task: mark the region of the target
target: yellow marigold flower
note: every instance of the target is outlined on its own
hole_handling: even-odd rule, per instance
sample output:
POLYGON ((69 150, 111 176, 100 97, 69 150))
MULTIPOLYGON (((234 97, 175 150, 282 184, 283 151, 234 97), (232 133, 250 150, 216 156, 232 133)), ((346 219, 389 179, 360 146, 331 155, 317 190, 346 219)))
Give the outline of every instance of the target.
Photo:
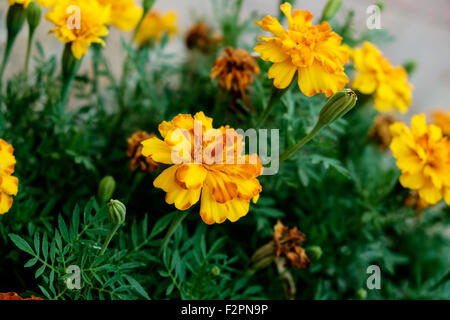
POLYGON ((0 139, 0 214, 4 214, 9 211, 12 205, 13 201, 12 195, 17 195, 18 189, 18 178, 13 176, 16 160, 13 154, 14 150, 12 146, 8 143, 2 139, 0 139))
POLYGON ((26 9, 31 2, 36 2, 42 7, 48 7, 52 6, 55 1, 56 0, 8 0, 10 5, 18 4, 22 4, 26 9))
POLYGON ((441 128, 444 134, 445 135, 450 137, 450 109, 446 112, 445 112, 438 110, 433 112, 433 116, 434 124, 441 128))
POLYGON ((55 35, 62 43, 71 43, 72 53, 76 59, 81 59, 83 55, 87 53, 89 46, 93 43, 105 44, 102 38, 108 34, 108 29, 106 25, 110 16, 110 11, 108 7, 104 7, 95 0, 59 0, 51 10, 47 13, 46 18, 55 25, 54 29, 50 30, 50 33, 55 33, 55 35))
POLYGON ((33 295, 29 298, 23 298, 16 293, 14 292, 8 292, 6 293, 0 293, 0 300, 43 300, 42 298, 33 296, 33 295))
POLYGON ((273 62, 268 74, 269 79, 274 79, 274 87, 281 89, 287 88, 291 83, 295 74, 298 70, 298 83, 300 90, 309 97, 319 93, 325 93, 327 97, 342 89, 349 80, 344 72, 344 65, 349 59, 348 52, 341 44, 342 38, 332 30, 331 26, 326 22, 313 26, 311 22, 313 16, 309 11, 295 10, 291 13, 291 6, 288 2, 280 6, 282 12, 287 16, 289 29, 285 30, 276 18, 267 15, 262 21, 256 22, 262 29, 272 33, 275 37, 258 37, 265 42, 257 44, 254 50, 260 54, 263 60, 273 62))
POLYGON ((142 23, 136 35, 135 39, 139 45, 147 45, 152 42, 156 42, 160 41, 165 33, 171 36, 177 33, 177 14, 172 11, 166 12, 165 14, 161 14, 155 10, 150 10, 147 14, 142 23))
POLYGON ((146 157, 142 155, 142 150, 143 146, 142 146, 141 142, 149 139, 156 136, 153 134, 149 134, 144 131, 138 131, 133 134, 127 141, 127 150, 126 155, 131 159, 130 164, 130 170, 133 171, 135 170, 137 165, 139 165, 141 171, 146 172, 151 172, 156 170, 159 168, 159 164, 150 157, 146 157))
POLYGON ((211 74, 210 75, 211 79, 218 77, 220 86, 228 91, 239 92, 243 96, 254 79, 253 75, 258 75, 260 71, 256 62, 248 51, 241 49, 235 49, 228 47, 224 49, 224 54, 215 61, 211 70, 211 74))
POLYGON ((98 0, 100 4, 105 6, 110 7, 110 15, 108 23, 113 25, 117 28, 123 31, 129 31, 134 29, 137 25, 143 13, 143 9, 136 4, 135 0, 98 0))
POLYGON ((364 94, 374 94, 375 108, 381 112, 393 109, 398 109, 401 113, 405 113, 411 104, 412 94, 412 86, 408 81, 408 75, 405 69, 400 66, 394 67, 391 64, 374 45, 368 42, 364 42, 362 48, 351 50, 351 54, 357 73, 356 77, 353 82, 352 87, 364 94))
POLYGON ((417 191, 421 199, 430 204, 434 204, 438 202, 443 198, 450 206, 450 142, 442 134, 442 130, 438 127, 434 125, 427 125, 425 115, 423 114, 413 116, 410 130, 404 123, 396 122, 390 126, 393 138, 390 146, 394 156, 397 160, 397 165, 402 172, 400 178, 400 182, 404 187, 417 191))
POLYGON ((164 140, 155 137, 142 142, 143 146, 142 155, 151 156, 154 161, 172 165, 161 173, 154 181, 154 186, 166 192, 166 203, 175 205, 178 210, 186 210, 200 200, 200 215, 206 224, 221 223, 227 219, 234 222, 248 213, 250 200, 257 201, 262 188, 257 178, 262 173, 262 166, 257 155, 242 155, 244 148, 243 136, 237 134, 235 130, 228 127, 222 127, 214 130, 212 125, 213 119, 206 116, 202 111, 192 116, 188 114, 180 114, 168 122, 164 121, 159 126, 159 131, 164 140))

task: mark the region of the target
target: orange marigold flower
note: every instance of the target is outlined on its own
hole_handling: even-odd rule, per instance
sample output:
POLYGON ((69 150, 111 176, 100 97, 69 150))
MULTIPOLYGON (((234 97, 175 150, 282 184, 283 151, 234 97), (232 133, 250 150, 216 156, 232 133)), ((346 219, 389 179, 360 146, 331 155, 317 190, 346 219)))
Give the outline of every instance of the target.
POLYGON ((142 142, 143 146, 142 153, 145 157, 151 156, 154 161, 172 165, 160 174, 154 181, 154 186, 166 192, 166 203, 175 205, 178 210, 186 210, 200 200, 200 215, 206 224, 221 223, 227 219, 233 222, 248 214, 250 201, 257 202, 262 188, 257 178, 262 172, 262 166, 257 155, 242 155, 245 148, 243 136, 238 134, 235 130, 227 126, 214 129, 212 125, 213 119, 205 116, 203 112, 199 112, 193 117, 189 114, 180 114, 168 122, 164 121, 159 126, 159 131, 164 140, 154 137, 142 142))
POLYGON ((159 168, 159 164, 150 157, 146 157, 142 155, 142 142, 155 136, 154 134, 150 134, 145 131, 138 131, 133 134, 127 141, 127 151, 126 153, 129 158, 131 158, 130 165, 130 170, 133 171, 136 169, 136 165, 139 165, 141 171, 146 172, 151 172, 156 170, 159 168))
POLYGON ((433 112, 433 119, 434 124, 441 128, 443 132, 443 134, 450 137, 450 109, 446 112, 444 112, 440 110, 437 110, 433 112))
POLYGON ((372 139, 376 141, 380 149, 384 151, 387 150, 392 139, 392 135, 390 129, 390 125, 397 121, 393 116, 389 115, 379 115, 375 117, 374 122, 368 134, 372 139))
POLYGON ((238 92, 244 97, 246 96, 246 92, 250 85, 254 80, 253 76, 259 74, 260 70, 255 60, 248 51, 241 49, 234 49, 228 46, 224 51, 223 55, 214 62, 210 75, 211 79, 218 77, 219 85, 226 90, 232 92, 238 92))
POLYGON ((408 75, 405 69, 400 66, 393 67, 388 59, 384 57, 380 51, 372 44, 365 41, 361 49, 350 49, 351 54, 357 74, 353 82, 352 87, 364 94, 374 94, 375 108, 381 112, 397 109, 402 113, 406 112, 411 104, 412 96, 412 86, 408 81, 408 75))
POLYGON ((400 178, 400 182, 404 187, 417 191, 421 199, 430 204, 435 204, 443 198, 450 206, 450 142, 442 134, 442 130, 438 127, 434 125, 427 125, 425 115, 423 114, 413 116, 410 130, 404 123, 398 122, 394 123, 390 128, 393 138, 390 146, 394 156, 397 160, 397 165, 402 172, 400 178))
POLYGON ((298 230, 297 227, 290 229, 282 224, 279 219, 277 223, 274 227, 274 232, 273 237, 276 247, 275 253, 277 257, 282 256, 286 257, 289 262, 291 266, 296 267, 300 269, 305 268, 310 264, 310 260, 307 255, 303 247, 301 247, 302 242, 306 239, 305 235, 298 230))
POLYGON ((204 53, 208 53, 212 51, 216 48, 218 44, 222 42, 222 37, 214 32, 213 28, 204 22, 198 22, 191 26, 191 27, 187 33, 185 41, 186 45, 189 49, 197 49, 204 53))
POLYGON ((9 292, 7 293, 0 293, 0 300, 43 300, 42 298, 33 296, 33 295, 29 298, 23 298, 16 293, 14 292, 9 292))
POLYGON ((12 195, 17 195, 18 191, 18 178, 13 176, 12 175, 15 169, 16 160, 13 154, 14 150, 12 146, 8 143, 2 139, 0 139, 0 214, 4 214, 9 211, 12 205, 13 201, 12 195))
POLYGON ((284 29, 276 18, 267 15, 262 21, 255 21, 262 29, 273 34, 273 37, 259 37, 259 40, 266 41, 257 44, 254 50, 261 54, 262 60, 273 62, 268 74, 269 79, 274 79, 274 87, 281 89, 287 88, 291 83, 298 70, 298 84, 301 91, 307 96, 312 96, 319 93, 325 93, 327 97, 342 89, 349 80, 344 71, 344 65, 349 59, 348 52, 341 43, 342 39, 339 35, 335 33, 326 21, 314 27, 311 23, 313 16, 309 11, 295 10, 291 13, 291 4, 286 2, 279 7, 288 19, 288 30, 284 29))

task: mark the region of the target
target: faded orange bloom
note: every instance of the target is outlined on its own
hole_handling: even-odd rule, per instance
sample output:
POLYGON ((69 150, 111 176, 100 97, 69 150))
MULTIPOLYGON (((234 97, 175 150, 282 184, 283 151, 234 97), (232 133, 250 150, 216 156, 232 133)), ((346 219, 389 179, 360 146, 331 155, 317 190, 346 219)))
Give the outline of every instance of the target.
POLYGON ((219 82, 220 87, 234 93, 239 92, 244 97, 246 96, 246 92, 253 81, 255 76, 259 74, 260 70, 255 60, 248 51, 241 49, 235 49, 228 47, 224 49, 224 54, 215 61, 212 68, 210 76, 212 80, 217 77, 219 82))
POLYGON ((158 169, 160 165, 156 162, 150 157, 146 157, 142 154, 142 150, 143 146, 142 146, 141 142, 156 136, 154 134, 150 134, 145 131, 138 131, 133 134, 127 141, 127 146, 128 144, 126 155, 131 159, 130 164, 130 170, 133 171, 135 170, 137 165, 139 165, 141 171, 146 172, 150 172, 154 171, 158 169))
POLYGON ((450 136, 450 109, 446 112, 439 110, 434 111, 432 115, 433 115, 433 123, 442 129, 443 134, 447 136, 450 136))
POLYGON ((32 295, 31 298, 23 298, 16 293, 14 292, 10 292, 6 293, 0 293, 0 300, 43 300, 42 298, 38 297, 36 297, 32 295))
POLYGON ((223 41, 222 37, 214 32, 213 28, 204 22, 198 22, 193 25, 189 30, 186 36, 186 46, 190 49, 197 49, 204 53, 208 53, 214 50, 217 46, 217 45, 223 41))
POLYGON ((273 238, 276 245, 276 249, 275 253, 277 257, 282 256, 286 257, 289 262, 291 266, 296 267, 300 269, 306 268, 310 264, 310 260, 301 244, 306 238, 304 234, 297 229, 299 228, 295 227, 290 229, 282 224, 279 219, 277 223, 274 227, 274 231, 273 238))
POLYGON ((376 141, 380 149, 384 151, 387 150, 392 139, 392 135, 390 129, 390 125, 396 122, 396 120, 392 115, 383 114, 378 116, 374 119, 374 123, 368 133, 369 137, 376 141))
POLYGON ((421 211, 431 205, 421 198, 417 192, 410 192, 406 198, 404 202, 404 206, 407 207, 415 207, 413 208, 417 211, 421 211))

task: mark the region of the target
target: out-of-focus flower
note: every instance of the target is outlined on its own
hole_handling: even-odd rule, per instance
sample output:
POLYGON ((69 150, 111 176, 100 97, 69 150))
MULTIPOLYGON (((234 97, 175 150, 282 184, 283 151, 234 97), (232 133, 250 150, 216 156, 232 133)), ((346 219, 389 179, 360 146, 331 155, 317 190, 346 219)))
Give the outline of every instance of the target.
POLYGON ((296 267, 300 269, 305 268, 310 264, 310 260, 301 244, 306 239, 305 235, 298 230, 297 227, 290 229, 282 224, 279 219, 277 223, 274 227, 274 231, 273 238, 276 246, 275 253, 277 257, 283 256, 286 258, 291 266, 296 267))
POLYGON ((402 113, 406 112, 411 104, 412 94, 412 86, 408 81, 408 75, 405 69, 401 66, 394 67, 391 64, 374 45, 368 42, 364 42, 362 48, 350 50, 352 59, 357 72, 357 74, 352 84, 353 88, 358 90, 364 94, 374 94, 375 108, 382 112, 397 109, 402 113))
POLYGON ((8 292, 6 293, 0 293, 0 300, 43 300, 42 298, 33 296, 33 295, 29 298, 23 298, 16 293, 14 292, 8 292))
POLYGON ((144 141, 142 153, 145 157, 151 156, 154 161, 172 165, 161 173, 154 181, 154 186, 166 192, 166 203, 175 205, 178 210, 186 210, 200 200, 200 215, 206 224, 221 223, 228 219, 233 223, 248 213, 250 201, 257 202, 262 188, 257 178, 262 172, 262 166, 257 155, 242 155, 245 147, 243 136, 238 134, 235 130, 227 126, 213 129, 212 125, 213 119, 205 116, 202 111, 192 116, 188 114, 180 114, 168 122, 164 121, 159 126, 160 133, 164 140, 154 137, 144 141))
POLYGON ((143 9, 137 5, 135 0, 98 0, 100 4, 106 7, 110 7, 110 16, 107 23, 114 25, 118 29, 124 31, 129 31, 134 29, 137 25, 143 13, 143 9))
POLYGON ((39 4, 42 7, 49 7, 53 5, 55 1, 56 0, 8 0, 10 5, 18 4, 22 4, 26 9, 31 2, 35 2, 39 4))
POLYGON ((413 208, 417 211, 421 211, 431 205, 424 200, 425 199, 420 198, 419 194, 415 191, 411 191, 407 196, 405 199, 404 204, 405 207, 415 207, 413 208))
POLYGON ((223 54, 214 63, 210 75, 211 79, 218 78, 219 85, 226 90, 232 92, 238 92, 244 97, 246 96, 246 92, 250 85, 254 80, 254 75, 258 75, 260 71, 256 62, 248 51, 241 49, 234 49, 230 47, 226 47, 223 54))
POLYGON ((135 170, 137 165, 139 165, 141 171, 146 172, 151 172, 157 170, 160 166, 157 162, 153 161, 151 157, 146 157, 142 155, 142 142, 155 136, 154 134, 150 134, 144 131, 136 131, 127 141, 127 146, 128 144, 126 155, 131 159, 130 164, 130 170, 133 171, 135 170))
POLYGON ((150 10, 147 14, 142 23, 136 35, 135 39, 138 44, 142 46, 150 45, 153 42, 159 42, 166 32, 170 36, 174 36, 177 32, 177 14, 173 11, 169 11, 163 14, 161 14, 155 10, 150 10))
POLYGON ((262 60, 273 62, 268 74, 269 79, 274 79, 274 86, 279 89, 287 88, 291 83, 298 70, 298 83, 300 90, 309 97, 319 93, 325 93, 327 97, 343 88, 350 81, 344 72, 344 65, 349 59, 348 52, 341 43, 342 38, 332 30, 331 26, 326 21, 314 27, 311 23, 313 16, 309 11, 295 10, 291 13, 291 7, 290 3, 283 3, 280 8, 288 20, 288 30, 284 29, 277 19, 267 15, 263 20, 255 22, 264 30, 272 33, 274 37, 258 37, 265 42, 257 44, 254 50, 261 54, 262 60))
POLYGON ((14 150, 12 146, 8 143, 2 139, 0 139, 0 214, 4 214, 9 211, 12 205, 13 201, 12 195, 17 195, 18 191, 18 178, 12 175, 14 172, 16 160, 13 154, 14 150))
POLYGON ((387 150, 392 139, 392 135, 390 129, 390 125, 397 121, 393 116, 385 114, 381 115, 375 116, 374 122, 368 133, 369 137, 371 137, 378 145, 380 149, 384 151, 387 150))
POLYGON ((450 109, 446 112, 444 112, 440 110, 437 110, 433 112, 433 120, 434 124, 441 128, 444 135, 450 137, 450 109))
POLYGON ((46 15, 46 19, 53 23, 56 27, 49 31, 54 34, 62 43, 71 43, 71 48, 73 56, 77 59, 81 59, 83 55, 87 53, 89 46, 93 43, 105 44, 102 38, 108 34, 108 29, 106 25, 110 17, 110 8, 101 5, 98 1, 86 0, 58 0, 53 7, 46 15))
POLYGON ((197 49, 206 54, 214 50, 217 46, 217 45, 223 41, 222 37, 214 32, 213 28, 204 22, 198 22, 191 26, 191 27, 187 33, 185 41, 186 41, 186 46, 190 49, 197 49))
POLYGON ((443 198, 450 206, 450 143, 442 134, 442 130, 438 127, 434 125, 427 125, 425 115, 422 114, 413 116, 410 130, 404 123, 398 122, 394 123, 390 128, 393 138, 390 146, 397 161, 397 165, 402 172, 400 178, 400 182, 404 187, 417 191, 421 199, 430 204, 435 204, 443 198))

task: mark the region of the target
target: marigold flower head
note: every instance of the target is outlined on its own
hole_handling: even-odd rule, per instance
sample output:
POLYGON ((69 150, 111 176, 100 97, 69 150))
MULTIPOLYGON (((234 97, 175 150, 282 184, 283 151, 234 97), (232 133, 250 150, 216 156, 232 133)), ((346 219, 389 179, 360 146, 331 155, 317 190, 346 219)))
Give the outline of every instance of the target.
POLYGON ((42 7, 48 7, 52 6, 55 1, 56 0, 8 0, 9 4, 11 5, 18 4, 22 4, 26 9, 31 2, 36 2, 42 7))
POLYGON ((375 108, 382 112, 397 109, 402 113, 406 112, 411 104, 412 96, 412 86, 408 81, 408 75, 405 69, 400 66, 392 66, 388 59, 384 57, 380 51, 372 44, 368 42, 364 42, 362 48, 350 50, 352 58, 357 74, 353 82, 352 87, 364 94, 374 94, 375 108))
POLYGON ((62 43, 71 43, 71 47, 73 55, 76 59, 81 59, 83 55, 87 53, 89 46, 93 43, 105 44, 102 38, 108 34, 108 29, 106 25, 110 17, 110 8, 101 5, 98 1, 86 0, 58 0, 53 7, 46 15, 46 19, 53 23, 56 27, 49 31, 54 34, 62 43))
POLYGON ((185 41, 186 41, 186 46, 190 49, 197 49, 204 53, 208 53, 215 49, 218 44, 222 42, 222 37, 217 34, 215 34, 213 28, 204 22, 198 22, 191 26, 191 27, 187 33, 185 41))
POLYGON ((166 32, 169 36, 175 35, 178 31, 177 26, 177 14, 173 11, 169 11, 163 14, 161 14, 155 10, 150 10, 147 14, 142 23, 136 35, 135 39, 138 44, 142 46, 148 45, 153 42, 157 42, 161 40, 166 32))
POLYGON ((368 134, 378 145, 380 149, 384 151, 387 150, 392 139, 392 135, 390 130, 390 126, 397 121, 393 116, 385 114, 375 116, 374 122, 368 134))
POLYGON ((0 214, 4 214, 9 211, 12 205, 13 201, 12 195, 17 195, 18 191, 18 178, 12 175, 15 169, 16 160, 13 154, 14 150, 12 146, 8 143, 2 139, 0 139, 0 214))
POLYGON ((349 59, 348 51, 341 44, 342 38, 332 30, 331 26, 326 21, 314 27, 311 23, 313 16, 309 11, 295 10, 291 13, 291 5, 287 2, 281 5, 281 10, 286 16, 288 20, 288 30, 284 29, 276 18, 267 15, 262 21, 255 21, 262 29, 272 33, 274 37, 258 37, 265 42, 257 44, 254 50, 260 54, 262 60, 273 62, 268 73, 269 79, 274 79, 273 83, 276 88, 283 89, 290 85, 298 70, 298 84, 301 91, 307 96, 312 96, 319 93, 325 93, 327 97, 342 89, 349 80, 344 72, 344 65, 349 59))
POLYGON ((146 157, 142 155, 142 142, 156 136, 154 134, 150 134, 144 131, 138 131, 133 134, 127 141, 127 146, 128 144, 126 155, 131 158, 130 165, 130 170, 133 171, 136 169, 136 165, 139 165, 141 171, 146 172, 151 172, 156 170, 159 168, 159 164, 150 157, 146 157))
POLYGON ((306 239, 305 235, 298 230, 297 227, 290 229, 282 224, 279 219, 277 223, 274 227, 274 232, 273 237, 276 247, 275 253, 277 257, 282 256, 286 257, 289 262, 291 266, 296 267, 300 269, 305 268, 310 264, 310 260, 307 255, 303 247, 301 247, 302 242, 306 239))
POLYGON ((223 55, 214 62, 210 75, 211 79, 218 77, 219 85, 227 91, 238 92, 243 96, 244 96, 251 83, 254 81, 254 75, 258 75, 260 71, 258 66, 255 60, 248 51, 241 49, 234 49, 228 46, 224 51, 223 55))
POLYGON ((29 298, 23 298, 16 293, 14 292, 9 292, 7 293, 0 293, 0 300, 43 300, 42 298, 33 296, 33 295, 29 298))
POLYGON ((212 125, 213 119, 206 116, 202 111, 193 116, 186 114, 180 114, 168 122, 164 121, 159 126, 159 131, 164 140, 154 137, 144 141, 142 155, 152 157, 154 161, 172 165, 160 174, 154 181, 154 186, 166 192, 166 203, 175 205, 178 210, 186 210, 200 200, 200 215, 206 224, 221 223, 227 219, 234 222, 248 213, 250 200, 257 201, 262 188, 257 178, 262 173, 262 166, 257 155, 243 155, 244 145, 243 136, 238 134, 235 130, 227 126, 214 129, 212 125))
POLYGON ((394 156, 397 160, 397 165, 402 172, 400 178, 400 182, 404 187, 417 191, 421 199, 430 204, 434 204, 438 202, 443 198, 450 206, 450 142, 442 134, 442 130, 438 127, 434 125, 427 125, 425 115, 423 114, 413 116, 410 129, 404 123, 396 122, 390 127, 393 138, 390 146, 394 156))
POLYGON ((110 16, 108 20, 108 24, 112 24, 118 29, 124 31, 130 31, 136 27, 143 13, 143 9, 137 5, 135 0, 98 0, 100 4, 106 7, 110 7, 110 16))
POLYGON ((442 129, 444 135, 450 137, 450 109, 446 112, 442 112, 444 111, 438 110, 434 111, 432 115, 433 115, 434 124, 442 129))

